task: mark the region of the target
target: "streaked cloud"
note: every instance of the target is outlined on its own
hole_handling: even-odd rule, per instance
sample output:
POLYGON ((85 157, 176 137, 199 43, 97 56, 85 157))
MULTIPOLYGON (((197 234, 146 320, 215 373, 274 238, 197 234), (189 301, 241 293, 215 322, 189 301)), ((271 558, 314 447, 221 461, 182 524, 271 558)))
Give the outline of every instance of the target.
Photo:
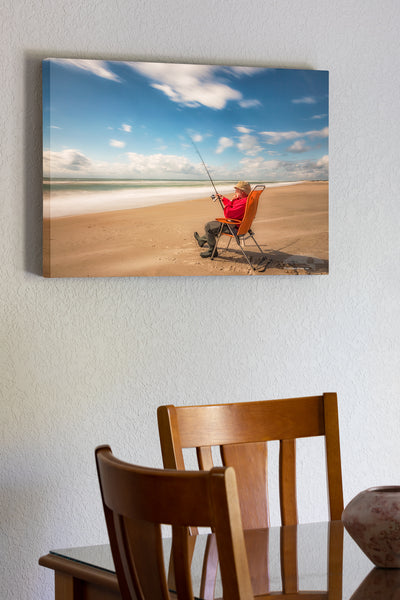
POLYGON ((246 157, 241 160, 241 166, 248 179, 286 181, 319 180, 328 180, 329 159, 327 155, 318 160, 294 161, 266 160, 262 157, 246 157))
POLYGON ((238 101, 242 99, 242 94, 216 78, 215 74, 218 67, 202 65, 151 63, 125 63, 133 69, 145 76, 151 81, 150 85, 163 93, 172 101, 188 107, 197 107, 201 105, 218 110, 223 109, 229 101, 238 101))
POLYGON ((202 165, 193 163, 185 156, 171 155, 160 153, 149 155, 128 152, 120 156, 118 161, 93 161, 77 149, 66 149, 60 152, 44 151, 43 156, 43 172, 45 177, 96 177, 103 177, 106 172, 108 177, 113 178, 145 177, 150 178, 158 178, 162 177, 169 178, 199 178, 204 176, 204 171, 202 165))
POLYGON ((329 134, 329 129, 330 128, 326 127, 320 130, 313 130, 304 132, 290 131, 283 131, 279 132, 275 131, 262 131, 261 134, 267 138, 267 144, 278 144, 284 141, 288 141, 300 138, 309 137, 310 139, 327 138, 329 134))
POLYGON ((59 152, 47 150, 43 151, 43 171, 45 176, 52 176, 56 177, 60 174, 67 174, 77 176, 75 175, 81 171, 85 171, 92 166, 92 162, 83 153, 76 149, 66 149, 59 152))
POLYGON ((329 156, 327 155, 325 155, 319 159, 316 163, 316 165, 320 168, 327 168, 329 165, 329 156))
POLYGON ((112 72, 108 65, 105 61, 98 60, 76 59, 63 59, 51 59, 52 63, 56 63, 61 65, 67 68, 80 69, 88 72, 94 75, 99 77, 117 82, 120 82, 121 80, 116 74, 112 72))
POLYGON ((234 141, 231 139, 227 137, 221 137, 218 142, 218 144, 217 148, 215 152, 218 154, 222 153, 223 151, 229 147, 231 147, 234 145, 234 141))
POLYGON ((315 119, 314 120, 326 118, 328 115, 326 112, 325 114, 317 115, 312 116, 311 119, 315 119))
POLYGON ((316 103, 316 99, 314 97, 310 96, 306 96, 301 98, 295 99, 292 100, 292 103, 297 104, 314 104, 316 103))
POLYGON ((255 99, 249 99, 247 100, 241 100, 239 101, 239 105, 243 108, 251 108, 255 107, 262 106, 262 104, 259 100, 255 99))
POLYGON ((311 148, 306 145, 306 144, 304 140, 296 140, 287 150, 292 153, 302 153, 307 151, 311 148))
POLYGON ((118 140, 114 139, 110 139, 109 144, 112 147, 120 148, 124 148, 126 144, 125 142, 118 140))
POLYGON ((247 134, 252 132, 252 129, 246 128, 248 127, 241 126, 237 126, 236 129, 239 133, 247 134))
POLYGON ((260 67, 238 66, 234 67, 226 67, 225 70, 239 77, 245 75, 250 76, 262 71, 263 72, 270 70, 260 67))
POLYGON ((279 132, 273 131, 261 131, 261 135, 268 137, 267 142, 269 144, 277 144, 283 141, 286 141, 298 138, 305 134, 294 131, 283 131, 279 132))
POLYGON ((323 138, 327 138, 329 134, 329 129, 330 128, 326 127, 320 130, 317 130, 309 131, 304 134, 313 139, 323 138))
POLYGON ((161 153, 150 155, 148 156, 136 153, 126 153, 129 164, 129 172, 134 174, 145 175, 149 177, 171 177, 193 175, 203 175, 203 172, 199 166, 192 163, 185 156, 161 154, 161 153))
MULTIPOLYGON (((113 162, 97 161, 92 160, 77 149, 66 149, 59 152, 45 150, 43 156, 43 168, 44 176, 61 177, 65 176, 82 177, 102 177, 106 171, 108 177, 123 178, 136 177, 157 178, 161 176, 167 178, 195 178, 204 176, 202 165, 193 163, 184 156, 158 153, 149 156, 136 153, 125 153, 122 160, 113 162)), ((248 179, 274 179, 278 181, 290 181, 312 179, 328 180, 329 158, 327 154, 317 160, 297 161, 293 162, 274 159, 268 160, 261 156, 245 156, 240 162, 240 169, 248 179)), ((217 177, 226 177, 226 170, 220 172, 217 167, 213 173, 217 177)), ((234 178, 237 171, 229 173, 230 177, 234 178)))

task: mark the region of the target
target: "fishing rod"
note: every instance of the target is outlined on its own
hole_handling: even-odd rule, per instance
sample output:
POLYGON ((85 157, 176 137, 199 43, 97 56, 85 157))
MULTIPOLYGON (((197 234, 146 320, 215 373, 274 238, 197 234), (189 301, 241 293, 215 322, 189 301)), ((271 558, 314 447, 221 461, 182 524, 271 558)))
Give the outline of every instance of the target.
POLYGON ((208 169, 199 151, 192 138, 190 138, 195 150, 199 157, 205 169, 215 192, 215 195, 210 196, 214 202, 218 198, 219 201, 222 209, 224 209, 224 206, 221 200, 220 194, 218 193, 214 183, 212 179, 208 169))

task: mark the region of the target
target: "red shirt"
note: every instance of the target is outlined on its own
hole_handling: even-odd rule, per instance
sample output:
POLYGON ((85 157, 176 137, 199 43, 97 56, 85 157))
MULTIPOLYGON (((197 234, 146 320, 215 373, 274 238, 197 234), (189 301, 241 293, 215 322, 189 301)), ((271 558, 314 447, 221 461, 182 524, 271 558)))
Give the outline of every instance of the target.
POLYGON ((230 200, 224 197, 222 199, 224 206, 224 215, 226 218, 242 220, 244 215, 247 201, 247 196, 242 198, 230 200))

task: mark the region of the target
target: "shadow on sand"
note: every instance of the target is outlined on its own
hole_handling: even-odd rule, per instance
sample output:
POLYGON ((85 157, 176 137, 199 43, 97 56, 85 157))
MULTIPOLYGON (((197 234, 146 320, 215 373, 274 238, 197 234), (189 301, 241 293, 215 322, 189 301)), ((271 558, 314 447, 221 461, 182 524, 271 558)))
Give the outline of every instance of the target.
MULTIPOLYGON (((281 271, 284 274, 302 275, 307 274, 328 274, 329 270, 329 261, 325 259, 321 259, 316 257, 290 254, 281 250, 267 249, 263 248, 264 256, 257 249, 252 250, 250 246, 246 246, 245 250, 248 257, 255 269, 255 273, 267 273, 273 270, 275 275, 277 270, 281 271)), ((218 248, 218 258, 214 260, 222 260, 233 261, 247 265, 245 258, 238 248, 218 248)))

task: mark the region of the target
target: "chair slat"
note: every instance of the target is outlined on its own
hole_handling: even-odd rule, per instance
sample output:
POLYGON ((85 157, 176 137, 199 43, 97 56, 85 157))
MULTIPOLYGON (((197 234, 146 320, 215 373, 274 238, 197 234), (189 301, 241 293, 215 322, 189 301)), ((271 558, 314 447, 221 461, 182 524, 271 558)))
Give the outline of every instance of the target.
POLYGON ((196 448, 198 463, 200 470, 210 470, 214 465, 211 446, 206 447, 200 447, 196 448))
POLYGON ((214 600, 215 583, 216 583, 218 567, 218 554, 216 538, 214 532, 208 535, 204 557, 200 589, 200 598, 203 600, 214 600))
POLYGON ((232 466, 235 470, 240 501, 243 525, 244 529, 251 529, 262 528, 269 525, 269 517, 267 497, 267 444, 263 442, 245 444, 235 444, 225 445, 221 447, 221 455, 224 466, 232 466))
POLYGON ((293 438, 292 440, 280 440, 279 470, 280 498, 281 517, 282 525, 293 525, 298 522, 296 484, 296 442, 293 438))

